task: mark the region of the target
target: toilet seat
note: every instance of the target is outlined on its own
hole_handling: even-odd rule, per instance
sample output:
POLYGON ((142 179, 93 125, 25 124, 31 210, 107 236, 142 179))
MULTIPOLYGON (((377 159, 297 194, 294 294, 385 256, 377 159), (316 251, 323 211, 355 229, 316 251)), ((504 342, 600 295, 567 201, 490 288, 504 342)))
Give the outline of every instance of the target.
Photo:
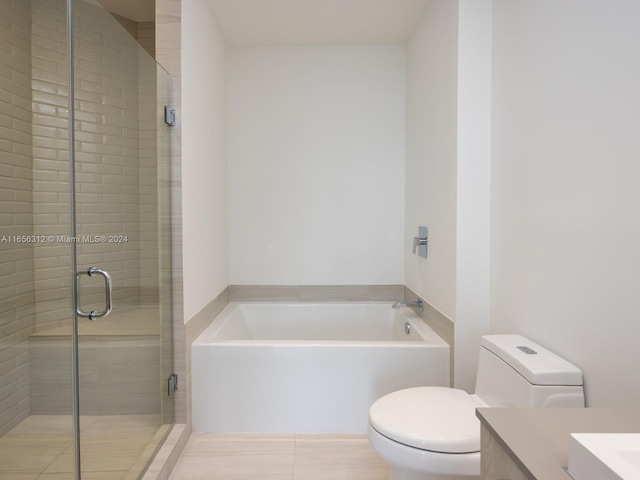
POLYGON ((382 435, 398 443, 422 450, 440 453, 471 453, 480 451, 480 424, 475 414, 475 408, 484 406, 477 398, 462 390, 443 387, 417 387, 397 391, 380 398, 370 407, 369 418, 371 427, 382 435))

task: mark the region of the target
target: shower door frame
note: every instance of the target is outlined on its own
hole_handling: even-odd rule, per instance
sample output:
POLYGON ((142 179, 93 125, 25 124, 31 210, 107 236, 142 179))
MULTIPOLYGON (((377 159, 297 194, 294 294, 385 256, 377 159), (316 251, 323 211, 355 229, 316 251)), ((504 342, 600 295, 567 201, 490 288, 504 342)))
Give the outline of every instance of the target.
MULTIPOLYGON (((75 33, 74 22, 75 5, 74 0, 66 0, 67 12, 67 70, 69 90, 68 96, 69 160, 70 206, 70 234, 73 239, 77 238, 76 209, 76 187, 75 124, 75 54, 74 37, 75 33)), ((79 339, 78 332, 78 316, 77 311, 78 299, 77 276, 77 244, 74 240, 70 244, 71 252, 70 263, 71 267, 72 295, 71 302, 73 319, 72 324, 72 363, 71 367, 72 373, 72 404, 74 459, 75 480, 81 480, 80 419, 79 339)))

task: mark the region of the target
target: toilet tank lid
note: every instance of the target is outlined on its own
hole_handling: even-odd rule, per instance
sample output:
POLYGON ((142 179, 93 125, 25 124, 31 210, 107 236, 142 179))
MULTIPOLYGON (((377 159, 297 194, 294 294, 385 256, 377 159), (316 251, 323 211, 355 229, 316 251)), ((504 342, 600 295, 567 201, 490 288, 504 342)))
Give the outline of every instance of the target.
POLYGON ((574 386, 583 385, 582 370, 538 344, 520 335, 512 334, 502 334, 500 335, 486 335, 481 338, 481 346, 492 352, 521 374, 530 383, 534 385, 555 385, 574 386))

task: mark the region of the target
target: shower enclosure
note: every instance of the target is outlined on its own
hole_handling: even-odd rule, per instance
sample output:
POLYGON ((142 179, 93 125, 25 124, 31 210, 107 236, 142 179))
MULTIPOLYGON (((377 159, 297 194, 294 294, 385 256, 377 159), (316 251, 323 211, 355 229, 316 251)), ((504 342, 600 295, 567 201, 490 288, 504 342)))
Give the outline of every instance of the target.
POLYGON ((95 0, 0 0, 0 480, 139 479, 173 423, 173 401, 167 384, 172 371, 171 240, 170 221, 170 127, 165 122, 164 106, 170 104, 170 78, 125 27, 95 0))

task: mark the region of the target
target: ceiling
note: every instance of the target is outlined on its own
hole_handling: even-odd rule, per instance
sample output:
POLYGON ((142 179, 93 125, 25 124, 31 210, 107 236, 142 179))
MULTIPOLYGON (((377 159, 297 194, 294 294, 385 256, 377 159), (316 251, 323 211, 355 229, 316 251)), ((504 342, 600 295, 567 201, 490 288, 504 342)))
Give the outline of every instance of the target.
POLYGON ((105 8, 111 12, 134 21, 137 22, 155 22, 155 0, 98 0, 105 8))
POLYGON ((214 17, 222 32, 227 44, 234 46, 316 45, 401 44, 406 42, 410 34, 424 14, 431 0, 209 0, 214 17))

